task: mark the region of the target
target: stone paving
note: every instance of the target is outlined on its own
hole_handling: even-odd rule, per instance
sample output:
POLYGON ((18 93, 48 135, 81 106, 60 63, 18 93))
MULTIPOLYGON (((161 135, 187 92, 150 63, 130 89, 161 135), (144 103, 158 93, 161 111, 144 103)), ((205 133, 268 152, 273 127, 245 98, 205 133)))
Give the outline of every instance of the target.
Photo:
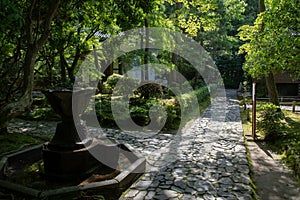
MULTIPOLYGON (((119 130, 106 129, 103 136, 115 139, 122 143, 126 143, 132 146, 138 152, 147 158, 147 171, 139 180, 128 189, 120 199, 131 199, 135 200, 150 199, 183 199, 252 199, 252 190, 250 186, 250 182, 249 169, 239 111, 239 107, 235 97, 236 92, 233 90, 227 90, 227 99, 216 99, 219 109, 214 109, 213 112, 225 112, 226 116, 225 121, 217 119, 216 115, 212 115, 212 110, 210 106, 198 119, 188 124, 181 132, 174 134, 157 134, 148 138, 140 138, 119 130)), ((11 127, 15 129, 23 127, 23 132, 34 132, 46 135, 50 132, 54 134, 55 128, 55 124, 48 124, 45 122, 32 126, 24 122, 13 122, 11 127), (39 132, 42 128, 46 132, 39 132)))
POLYGON ((121 199, 132 199, 136 200, 147 199, 231 199, 252 199, 252 190, 250 186, 250 178, 242 127, 240 119, 238 102, 234 98, 235 91, 227 91, 227 101, 220 101, 220 106, 226 106, 226 118, 225 122, 219 121, 211 118, 210 107, 197 119, 181 132, 175 135, 165 134, 158 134, 150 138, 143 139, 134 137, 116 130, 107 132, 107 136, 129 144, 146 157, 147 161, 147 172, 134 184, 125 193, 121 199))

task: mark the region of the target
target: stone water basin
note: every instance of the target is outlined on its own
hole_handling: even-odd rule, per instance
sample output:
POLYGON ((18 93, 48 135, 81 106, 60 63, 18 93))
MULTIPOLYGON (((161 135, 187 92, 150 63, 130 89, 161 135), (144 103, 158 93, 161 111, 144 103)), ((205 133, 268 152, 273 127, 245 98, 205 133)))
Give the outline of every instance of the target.
POLYGON ((119 165, 117 170, 107 169, 103 168, 103 164, 99 163, 99 171, 95 170, 91 175, 82 179, 77 179, 62 181, 58 181, 51 179, 47 179, 44 172, 42 154, 42 149, 45 144, 41 144, 3 157, 0 162, 0 188, 3 190, 8 191, 19 196, 23 199, 69 199, 70 197, 74 198, 83 192, 87 194, 101 194, 107 199, 115 199, 120 196, 122 192, 126 190, 129 186, 143 174, 145 170, 146 160, 134 151, 132 147, 126 144, 117 144, 120 150, 118 163, 119 165))

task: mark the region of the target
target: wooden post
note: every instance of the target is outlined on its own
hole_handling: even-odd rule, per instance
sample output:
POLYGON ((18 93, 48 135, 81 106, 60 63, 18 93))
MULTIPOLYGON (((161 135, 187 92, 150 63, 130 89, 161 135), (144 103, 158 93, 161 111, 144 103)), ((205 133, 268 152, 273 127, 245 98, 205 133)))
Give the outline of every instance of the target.
POLYGON ((292 104, 292 111, 294 114, 296 106, 296 101, 293 101, 292 104))
POLYGON ((256 138, 256 84, 257 83, 253 82, 252 87, 252 135, 254 141, 256 138))

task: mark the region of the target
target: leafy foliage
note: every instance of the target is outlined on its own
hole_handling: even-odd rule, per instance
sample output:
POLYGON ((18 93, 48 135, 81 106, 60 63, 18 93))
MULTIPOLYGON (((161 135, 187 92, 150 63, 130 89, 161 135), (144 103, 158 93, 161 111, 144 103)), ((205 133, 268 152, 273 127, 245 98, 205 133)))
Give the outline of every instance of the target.
POLYGON ((265 134, 265 140, 273 140, 277 139, 282 136, 282 128, 285 124, 281 121, 285 118, 279 107, 274 105, 275 104, 263 104, 257 107, 257 111, 259 111, 259 113, 257 125, 257 129, 265 134))
POLYGON ((300 59, 299 46, 300 40, 299 35, 300 25, 299 20, 300 12, 297 8, 298 0, 274 0, 269 2, 267 11, 259 14, 253 26, 247 25, 242 26, 239 33, 240 39, 248 42, 241 46, 240 53, 247 53, 244 68, 251 76, 256 78, 262 75, 265 75, 269 72, 278 72, 285 71, 290 72, 296 77, 300 75, 299 64, 300 59))
POLYGON ((293 170, 299 181, 300 183, 300 142, 299 140, 297 141, 293 141, 288 145, 287 146, 284 155, 283 159, 292 170, 293 170))
MULTIPOLYGON (((200 109, 206 108, 209 103, 209 93, 207 87, 203 87, 196 90, 191 93, 184 94, 178 98, 181 100, 178 100, 174 97, 167 99, 162 99, 152 98, 146 99, 139 96, 131 96, 129 104, 130 115, 134 122, 141 126, 145 126, 150 123, 149 112, 150 108, 152 109, 156 105, 160 105, 166 110, 167 114, 167 120, 163 130, 173 130, 178 129, 181 120, 185 122, 192 119, 181 119, 181 115, 185 113, 191 113, 195 111, 195 108, 189 110, 192 99, 194 94, 198 98, 198 102, 200 105, 200 109), (180 106, 179 101, 181 102, 182 106, 180 106)), ((96 101, 96 113, 101 126, 116 126, 115 121, 116 118, 113 116, 111 109, 111 95, 100 95, 96 101)), ((116 116, 118 120, 126 120, 124 116, 120 115, 116 116)), ((119 104, 120 103, 128 103, 120 100, 119 104)), ((148 88, 144 88, 145 91, 148 88)))
POLYGON ((152 82, 147 83, 147 81, 145 84, 138 88, 137 93, 139 93, 141 98, 147 99, 152 98, 161 98, 163 94, 163 89, 162 85, 155 83, 150 83, 152 82))
MULTIPOLYGON (((212 0, 153 0, 141 1, 137 0, 127 1, 106 1, 102 0, 82 1, 77 0, 65 1, 56 0, 57 9, 50 18, 50 23, 46 23, 47 12, 53 8, 53 2, 43 0, 37 1, 15 1, 1 0, 0 21, 0 77, 2 81, 8 83, 0 86, 2 92, 0 96, 0 104, 1 108, 13 102, 19 102, 25 88, 28 95, 24 104, 22 112, 30 107, 31 101, 31 89, 42 89, 55 86, 72 86, 79 66, 86 57, 104 40, 125 30, 138 27, 166 27, 187 34, 200 43, 212 56, 218 66, 228 87, 236 87, 242 76, 241 68, 242 56, 235 55, 240 42, 236 36, 237 29, 241 24, 250 23, 253 18, 254 0, 230 0, 226 1, 212 0), (33 49, 32 58, 28 59, 30 66, 25 63, 26 52, 33 49), (44 39, 42 43, 36 41, 40 38, 44 39), (46 24, 50 24, 48 28, 44 28, 46 24), (35 44, 42 44, 36 48, 35 44)), ((118 66, 121 74, 132 68, 132 63, 137 56, 140 60, 140 64, 145 61, 162 63, 172 67, 172 69, 181 71, 194 88, 199 87, 201 80, 200 76, 191 65, 179 57, 172 54, 162 54, 160 59, 141 47, 141 51, 132 53, 132 58, 127 54, 119 58, 109 67, 111 71, 106 75, 104 71, 106 77, 114 73, 114 69, 118 66)), ((4 114, 0 121, 1 128, 7 125, 7 114, 4 114)), ((107 93, 111 92, 111 88, 107 87, 107 93)), ((95 52, 95 57, 102 57, 95 52)), ((103 65, 100 61, 99 68, 103 65)), ((140 39, 145 41, 145 37, 140 39)), ((166 41, 171 43, 175 41, 166 41)))
POLYGON ((131 96, 133 92, 131 89, 136 87, 138 83, 138 80, 134 79, 135 78, 126 77, 122 75, 116 74, 112 74, 114 75, 109 76, 107 80, 103 85, 102 92, 105 93, 112 94, 114 90, 114 94, 116 95, 120 95, 121 96, 126 95, 131 96))

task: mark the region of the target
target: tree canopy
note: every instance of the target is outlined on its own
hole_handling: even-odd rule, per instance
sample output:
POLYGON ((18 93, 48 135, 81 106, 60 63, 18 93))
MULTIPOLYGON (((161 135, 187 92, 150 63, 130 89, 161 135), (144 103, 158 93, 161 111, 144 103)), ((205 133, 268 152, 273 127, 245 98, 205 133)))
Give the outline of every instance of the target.
POLYGON ((267 74, 270 72, 289 72, 297 78, 300 76, 300 68, 299 64, 300 58, 300 11, 298 8, 299 0, 270 0, 266 2, 266 12, 260 13, 255 21, 254 25, 245 25, 241 27, 239 33, 240 39, 247 42, 240 47, 240 53, 246 53, 246 61, 243 69, 249 73, 253 77, 257 78, 267 74))
MULTIPOLYGON (((243 76, 241 68, 243 60, 243 55, 238 55, 237 52, 241 42, 236 34, 238 27, 244 24, 252 24, 257 11, 257 3, 253 0, 151 0, 143 1, 137 0, 123 1, 119 0, 81 1, 77 0, 59 1, 32 0, 16 1, 0 0, 0 38, 0 75, 1 81, 7 84, 1 84, 0 104, 1 112, 5 113, 0 120, 0 128, 5 128, 7 120, 29 109, 32 99, 31 94, 33 89, 41 89, 60 85, 61 86, 72 85, 79 65, 97 44, 109 37, 123 31, 138 27, 163 27, 179 31, 188 35, 199 42, 210 54, 216 62, 225 81, 225 85, 229 87, 237 87, 243 76)), ((112 65, 107 75, 112 75, 114 65, 118 65, 120 73, 126 69, 133 58, 139 56, 144 63, 156 61, 165 63, 181 70, 183 74, 191 79, 194 72, 192 66, 177 55, 171 55, 166 52, 159 52, 160 56, 155 58, 145 46, 141 51, 132 53, 119 58, 112 65)), ((195 78, 194 84, 198 83, 195 78)), ((293 34, 297 34, 297 29, 293 34)))

